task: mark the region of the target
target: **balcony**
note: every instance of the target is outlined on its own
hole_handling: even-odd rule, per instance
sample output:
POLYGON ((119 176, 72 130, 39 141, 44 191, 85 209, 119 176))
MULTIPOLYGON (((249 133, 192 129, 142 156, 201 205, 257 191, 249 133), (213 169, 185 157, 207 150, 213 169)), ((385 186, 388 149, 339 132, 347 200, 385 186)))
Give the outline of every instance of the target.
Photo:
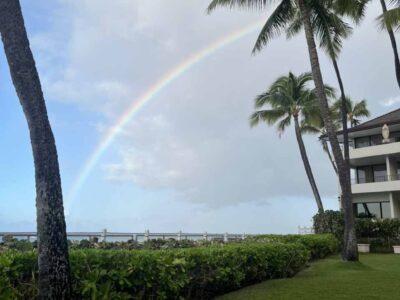
POLYGON ((374 176, 373 180, 368 180, 365 178, 356 178, 352 179, 352 184, 359 184, 374 183, 383 182, 400 180, 400 174, 397 174, 393 175, 384 175, 374 176))
POLYGON ((355 194, 364 193, 368 193, 387 192, 400 191, 400 174, 396 174, 392 175, 376 176, 374 177, 373 181, 367 181, 364 179, 356 179, 352 180, 352 193, 355 194))
POLYGON ((350 159, 350 164, 353 166, 357 166, 365 164, 373 164, 383 162, 385 158, 385 156, 390 155, 400 154, 400 142, 394 142, 390 143, 365 147, 359 148, 351 148, 349 153, 350 159))

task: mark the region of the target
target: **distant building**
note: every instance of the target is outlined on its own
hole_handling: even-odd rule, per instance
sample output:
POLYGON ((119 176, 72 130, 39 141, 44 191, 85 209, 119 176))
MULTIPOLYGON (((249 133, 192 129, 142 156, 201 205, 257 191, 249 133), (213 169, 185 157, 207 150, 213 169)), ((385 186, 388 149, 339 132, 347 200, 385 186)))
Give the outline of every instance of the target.
MULTIPOLYGON (((400 218, 400 109, 398 109, 351 128, 348 129, 349 136, 350 150, 349 154, 352 177, 352 188, 355 215, 375 216, 377 218, 400 218)), ((338 131, 338 137, 339 141, 343 141, 342 131, 338 131)))

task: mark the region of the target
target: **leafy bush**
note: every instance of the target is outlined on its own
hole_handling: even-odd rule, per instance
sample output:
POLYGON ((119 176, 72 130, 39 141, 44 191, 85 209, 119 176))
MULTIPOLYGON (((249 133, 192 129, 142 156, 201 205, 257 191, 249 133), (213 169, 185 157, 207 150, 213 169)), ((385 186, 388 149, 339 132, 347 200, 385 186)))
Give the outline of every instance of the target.
POLYGON ((359 219, 356 223, 356 230, 359 242, 362 243, 367 243, 371 244, 371 252, 390 253, 394 252, 393 251, 392 245, 400 245, 400 219, 385 219, 381 220, 371 219, 359 219))
POLYGON ((337 253, 339 249, 339 243, 337 239, 331 234, 316 234, 314 235, 261 235, 249 238, 247 239, 250 241, 255 241, 267 243, 281 242, 282 243, 299 243, 306 247, 310 252, 312 259, 316 259, 323 258, 334 253, 337 253))
MULTIPOLYGON (((400 219, 385 219, 363 218, 356 218, 355 222, 355 226, 358 243, 367 243, 371 244, 371 252, 386 252, 390 253, 393 252, 392 245, 400 245, 400 219)), ((343 212, 335 211, 326 211, 326 212, 318 214, 314 216, 314 228, 316 233, 333 233, 342 243, 344 229, 343 212)))
POLYGON ((30 251, 34 249, 35 248, 35 244, 29 241, 25 240, 19 240, 9 235, 7 235, 3 237, 3 241, 0 245, 0 252, 5 250, 8 249, 22 251, 30 251))
MULTIPOLYGON (((232 244, 202 248, 197 248, 166 250, 102 250, 94 249, 72 250, 70 254, 74 299, 178 299, 182 298, 199 299, 209 299, 216 295, 239 288, 245 285, 267 279, 292 276, 302 268, 310 258, 310 252, 303 245, 296 243, 257 243, 232 244)), ((8 251, 0 255, 0 299, 33 299, 36 295, 37 259, 35 251, 23 252, 8 251)))
MULTIPOLYGON (((175 239, 152 239, 143 243, 138 243, 137 241, 131 240, 124 242, 100 242, 95 238, 89 240, 83 239, 85 240, 75 241, 68 240, 69 249, 92 249, 123 250, 146 249, 156 250, 159 249, 170 249, 181 248, 202 247, 220 244, 224 244, 223 240, 216 240, 206 241, 200 240, 196 241, 190 240, 183 240, 179 241, 175 239)), ((0 243, 0 252, 7 250, 30 251, 37 248, 37 241, 30 242, 26 240, 18 240, 10 236, 5 236, 2 243, 0 243)))
POLYGON ((340 211, 327 210, 326 212, 316 214, 313 218, 313 222, 315 233, 320 234, 328 233, 332 234, 342 243, 344 231, 344 214, 340 211))

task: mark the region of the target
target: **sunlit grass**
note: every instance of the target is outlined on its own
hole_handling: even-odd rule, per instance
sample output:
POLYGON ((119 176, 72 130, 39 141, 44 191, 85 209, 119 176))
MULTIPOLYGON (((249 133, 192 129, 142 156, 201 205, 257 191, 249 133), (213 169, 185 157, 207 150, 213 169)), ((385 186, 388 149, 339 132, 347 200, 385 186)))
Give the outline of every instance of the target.
POLYGON ((219 298, 220 300, 239 299, 306 299, 390 299, 400 299, 400 255, 368 254, 360 256, 360 262, 354 263, 347 263, 343 262, 337 257, 330 258, 312 263, 310 267, 301 272, 293 278, 267 281, 263 283, 248 287, 236 292, 231 293, 219 298))

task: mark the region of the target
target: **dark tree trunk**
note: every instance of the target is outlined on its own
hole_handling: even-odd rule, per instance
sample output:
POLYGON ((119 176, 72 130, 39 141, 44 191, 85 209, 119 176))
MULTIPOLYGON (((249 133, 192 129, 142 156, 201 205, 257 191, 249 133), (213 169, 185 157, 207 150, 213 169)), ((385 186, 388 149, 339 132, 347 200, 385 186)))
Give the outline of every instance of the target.
POLYGON ((39 299, 71 299, 68 251, 61 185, 57 153, 54 137, 49 122, 45 103, 38 74, 30 47, 24 23, 19 0, 0 0, 0 32, 14 85, 28 123, 35 167, 38 245, 39 287, 39 299))
MULTIPOLYGON (((393 51, 394 56, 395 70, 397 82, 399 87, 400 87, 400 63, 395 36, 393 30, 390 26, 386 26, 390 38, 391 44, 393 51)), ((383 13, 384 15, 387 11, 385 0, 380 0, 382 8, 383 13)))
MULTIPOLYGON (((299 6, 301 12, 309 54, 309 55, 313 77, 320 105, 320 110, 331 146, 338 170, 340 186, 341 188, 343 201, 345 204, 344 210, 348 212, 352 210, 352 195, 349 174, 347 171, 346 164, 342 154, 330 114, 329 107, 324 88, 324 84, 320 68, 319 60, 314 38, 314 35, 310 19, 310 12, 305 0, 298 0, 299 6)), ((358 256, 357 245, 354 227, 354 216, 347 213, 345 213, 345 219, 346 227, 344 239, 345 241, 344 248, 342 256, 344 260, 351 261, 358 260, 358 256)))
POLYGON ((313 192, 315 198, 319 213, 323 213, 324 211, 323 205, 320 196, 312 171, 308 158, 302 137, 301 130, 299 125, 298 118, 297 116, 294 116, 295 126, 295 131, 298 144, 301 156, 307 176, 313 192))
MULTIPOLYGON (((339 68, 337 62, 335 58, 332 59, 333 63, 341 93, 341 108, 343 133, 344 157, 345 159, 344 164, 345 170, 347 174, 346 179, 348 180, 348 184, 351 188, 350 174, 349 155, 348 129, 348 116, 346 98, 343 84, 339 68)), ((343 211, 345 220, 346 220, 345 225, 344 243, 344 247, 342 256, 345 258, 347 257, 346 251, 350 251, 347 249, 349 246, 349 237, 355 235, 353 207, 353 203, 348 203, 343 200, 343 197, 341 197, 343 211)), ((351 243, 350 247, 354 247, 351 243)))
POLYGON ((338 171, 335 163, 330 151, 327 141, 323 140, 322 143, 323 148, 324 150, 327 154, 334 170, 337 175, 338 175, 338 171))

